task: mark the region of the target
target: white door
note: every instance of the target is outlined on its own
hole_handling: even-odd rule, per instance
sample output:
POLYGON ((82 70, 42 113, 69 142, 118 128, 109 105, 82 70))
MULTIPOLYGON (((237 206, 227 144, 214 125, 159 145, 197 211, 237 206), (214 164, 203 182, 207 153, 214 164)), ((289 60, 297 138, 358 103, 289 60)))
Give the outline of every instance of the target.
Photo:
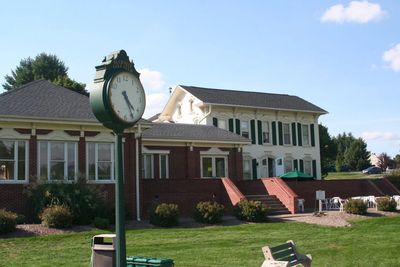
POLYGON ((262 164, 261 165, 260 176, 259 178, 263 178, 268 177, 268 162, 267 158, 263 158, 261 161, 262 164))
POLYGON ((282 176, 284 173, 284 161, 283 157, 282 157, 275 159, 276 172, 276 176, 282 176))

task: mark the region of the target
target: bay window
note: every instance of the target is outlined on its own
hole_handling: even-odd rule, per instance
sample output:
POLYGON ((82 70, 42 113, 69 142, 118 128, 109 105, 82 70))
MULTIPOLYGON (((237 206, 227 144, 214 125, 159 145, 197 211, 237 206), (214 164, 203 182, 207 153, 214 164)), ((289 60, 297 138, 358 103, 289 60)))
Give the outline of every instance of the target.
POLYGON ((76 180, 78 171, 77 160, 77 142, 58 142, 40 141, 38 144, 38 176, 43 177, 49 180, 62 180, 71 181, 76 180))
POLYGON ((201 176, 202 178, 221 177, 226 177, 227 175, 227 157, 223 156, 209 156, 205 155, 201 157, 201 176))
POLYGON ((144 170, 143 177, 145 179, 154 179, 154 155, 152 154, 143 154, 143 172, 144 170))
POLYGON ((28 141, 19 140, 21 141, 8 140, 0 139, 0 181, 26 181, 28 176, 28 141))
POLYGON ((160 179, 165 179, 169 178, 169 161, 168 154, 160 154, 159 157, 159 171, 160 179))
POLYGON ((87 150, 86 167, 87 177, 89 181, 114 181, 114 144, 110 143, 87 143, 87 150))

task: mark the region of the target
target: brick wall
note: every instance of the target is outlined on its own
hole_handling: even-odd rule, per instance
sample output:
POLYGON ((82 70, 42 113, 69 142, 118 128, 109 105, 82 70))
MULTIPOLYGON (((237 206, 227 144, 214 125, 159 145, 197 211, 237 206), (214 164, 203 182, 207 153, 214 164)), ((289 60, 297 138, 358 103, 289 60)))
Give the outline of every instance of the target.
POLYGON ((182 216, 192 216, 195 205, 200 201, 211 201, 213 200, 223 204, 229 209, 231 206, 228 196, 225 189, 222 184, 221 179, 202 179, 183 179, 157 180, 141 180, 142 196, 142 213, 145 218, 148 217, 148 211, 152 205, 159 203, 173 203, 178 204, 180 212, 182 216))
POLYGON ((383 195, 370 183, 373 183, 369 180, 332 180, 298 181, 285 181, 290 188, 297 194, 299 198, 305 199, 305 208, 316 208, 315 191, 320 190, 324 190, 326 198, 336 197, 340 197, 345 199, 354 196, 367 196, 371 195, 378 196, 383 195))

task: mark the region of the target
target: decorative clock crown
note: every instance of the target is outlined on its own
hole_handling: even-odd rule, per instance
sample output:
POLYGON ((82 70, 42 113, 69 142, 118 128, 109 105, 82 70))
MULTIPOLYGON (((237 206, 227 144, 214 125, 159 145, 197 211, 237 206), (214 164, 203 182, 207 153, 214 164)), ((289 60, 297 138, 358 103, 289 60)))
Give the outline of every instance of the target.
POLYGON ((102 64, 95 67, 96 69, 96 74, 94 82, 101 82, 108 79, 117 72, 121 71, 125 71, 133 73, 139 79, 140 73, 135 69, 133 61, 130 61, 129 57, 124 49, 119 51, 115 51, 111 53, 103 59, 102 64))

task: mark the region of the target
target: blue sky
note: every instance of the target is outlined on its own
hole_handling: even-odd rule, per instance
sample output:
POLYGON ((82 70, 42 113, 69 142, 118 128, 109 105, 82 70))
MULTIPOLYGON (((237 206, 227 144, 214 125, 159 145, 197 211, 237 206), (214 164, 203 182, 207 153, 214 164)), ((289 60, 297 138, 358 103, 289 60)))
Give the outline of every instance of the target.
POLYGON ((299 96, 327 110, 329 114, 321 117, 320 121, 328 128, 331 135, 350 131, 355 137, 363 137, 372 153, 386 152, 392 156, 400 153, 400 117, 399 113, 400 87, 400 4, 397 0, 387 1, 236 1, 161 1, 15 1, 4 2, 0 11, 0 84, 4 83, 4 76, 11 73, 23 58, 33 57, 42 52, 56 54, 69 68, 69 76, 78 81, 85 83, 90 91, 94 73, 94 66, 100 63, 103 57, 115 50, 125 49, 142 74, 148 101, 145 117, 149 117, 162 109, 168 97, 168 88, 179 84, 219 88, 289 94, 299 96))

